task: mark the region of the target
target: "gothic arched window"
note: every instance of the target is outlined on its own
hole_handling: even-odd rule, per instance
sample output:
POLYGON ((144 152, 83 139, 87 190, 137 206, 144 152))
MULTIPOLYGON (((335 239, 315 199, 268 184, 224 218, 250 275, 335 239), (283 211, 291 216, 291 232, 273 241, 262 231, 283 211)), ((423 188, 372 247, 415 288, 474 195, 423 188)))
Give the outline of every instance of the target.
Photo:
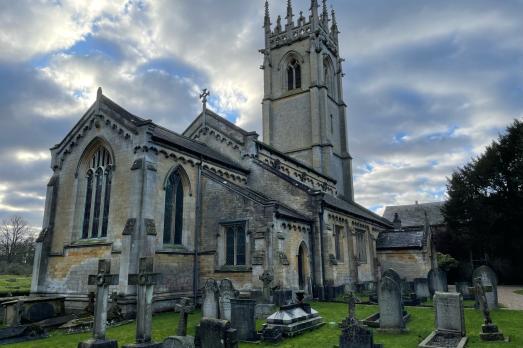
POLYGON ((93 154, 89 161, 85 179, 86 180, 85 201, 82 228, 82 239, 106 237, 108 229, 108 219, 110 203, 110 196, 112 176, 112 159, 108 150, 101 145, 93 154))
POLYGON ((288 90, 292 90, 296 89, 301 88, 301 67, 297 60, 293 58, 294 59, 291 59, 287 68, 287 86, 288 90))
POLYGON ((164 244, 182 244, 183 214, 183 209, 184 191, 182 181, 179 171, 175 169, 168 178, 165 189, 165 200, 164 223, 164 229, 163 240, 164 244))
POLYGON ((330 61, 326 59, 323 66, 324 70, 324 83, 327 88, 328 94, 332 96, 335 95, 334 74, 334 70, 330 61))

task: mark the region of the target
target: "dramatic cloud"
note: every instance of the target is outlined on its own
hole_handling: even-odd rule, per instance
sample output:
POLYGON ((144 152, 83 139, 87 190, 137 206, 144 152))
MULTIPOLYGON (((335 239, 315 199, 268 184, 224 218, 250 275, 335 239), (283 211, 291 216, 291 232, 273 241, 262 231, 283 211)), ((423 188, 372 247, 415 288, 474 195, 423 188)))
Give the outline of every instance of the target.
MULTIPOLYGON (((59 1, 13 1, 0 3, 0 158, 0 218, 16 213, 26 216, 35 227, 41 223, 46 183, 50 176, 48 148, 60 140, 94 101, 97 87, 102 86, 105 94, 132 112, 181 132, 199 112, 198 91, 205 86, 211 89, 210 107, 246 129, 261 132, 262 73, 258 68, 263 59, 257 50, 263 46, 263 1, 221 0, 169 1, 86 1, 63 0, 59 1)), ((523 2, 516 0, 477 0, 425 2, 418 1, 354 0, 332 0, 341 30, 340 44, 345 63, 345 100, 348 105, 348 124, 350 151, 354 159, 356 200, 366 206, 380 212, 385 205, 444 199, 446 179, 454 169, 478 154, 514 118, 523 117, 523 2)), ((273 24, 278 14, 284 15, 286 1, 272 0, 270 4, 273 24)), ((295 12, 308 13, 309 0, 294 0, 295 12)))

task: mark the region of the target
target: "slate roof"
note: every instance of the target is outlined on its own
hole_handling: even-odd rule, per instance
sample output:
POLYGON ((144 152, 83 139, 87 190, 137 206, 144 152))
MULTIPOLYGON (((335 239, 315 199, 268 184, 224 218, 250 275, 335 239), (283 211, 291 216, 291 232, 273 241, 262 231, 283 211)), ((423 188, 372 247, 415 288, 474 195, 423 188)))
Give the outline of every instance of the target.
POLYGON ((392 227, 391 222, 375 213, 360 205, 355 202, 351 201, 346 201, 327 194, 325 194, 323 199, 326 204, 332 207, 340 209, 349 213, 363 218, 369 220, 376 222, 387 227, 392 227))
POLYGON ((445 202, 434 202, 432 203, 424 203, 408 205, 388 206, 385 209, 383 217, 390 221, 394 221, 394 214, 397 213, 401 221, 402 227, 417 226, 425 226, 425 213, 426 211, 430 226, 431 225, 439 225, 444 224, 444 218, 441 209, 445 202))
POLYGON ((422 230, 416 231, 391 231, 381 232, 378 237, 376 243, 376 249, 379 250, 412 249, 422 249, 426 246, 427 242, 426 233, 422 230))

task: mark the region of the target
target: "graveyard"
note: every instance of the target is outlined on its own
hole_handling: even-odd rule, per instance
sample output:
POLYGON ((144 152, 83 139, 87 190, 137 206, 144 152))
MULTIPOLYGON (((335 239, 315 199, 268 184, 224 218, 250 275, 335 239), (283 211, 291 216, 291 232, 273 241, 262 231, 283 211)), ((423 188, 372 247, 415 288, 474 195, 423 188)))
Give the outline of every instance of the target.
MULTIPOLYGON (((332 347, 337 344, 340 331, 337 325, 347 314, 347 305, 343 303, 323 302, 313 302, 313 307, 317 309, 324 318, 326 324, 321 328, 293 338, 286 339, 277 344, 269 343, 240 343, 240 347, 301 347, 305 346, 332 347)), ((521 327, 523 320, 523 311, 516 311, 504 309, 495 310, 492 314, 494 320, 512 340, 508 343, 495 343, 481 342, 479 338, 479 331, 482 321, 481 313, 471 308, 465 308, 465 319, 466 327, 469 338, 468 347, 523 347, 523 331, 521 327)), ((407 323, 408 332, 401 334, 374 332, 375 343, 384 343, 386 347, 416 347, 421 340, 429 334, 434 324, 434 315, 432 309, 427 307, 409 307, 408 309, 412 316, 411 320, 407 323)), ((55 331, 50 333, 50 337, 46 339, 9 345, 5 347, 20 348, 28 348, 37 346, 41 348, 50 348, 54 347, 69 348, 77 347, 77 342, 87 339, 92 334, 88 332, 80 334, 67 335, 62 332, 55 331)), ((153 338, 158 341, 162 341, 166 337, 174 334, 180 317, 178 313, 160 313, 153 317, 153 338)), ((108 329, 107 337, 118 340, 120 344, 133 342, 135 333, 135 323, 130 323, 125 325, 108 329)), ((187 335, 194 335, 196 326, 201 318, 201 310, 196 310, 188 317, 188 324, 187 335)), ((359 320, 377 311, 378 307, 374 305, 357 305, 356 315, 359 320)), ((257 320, 257 329, 261 328, 263 320, 257 320)))

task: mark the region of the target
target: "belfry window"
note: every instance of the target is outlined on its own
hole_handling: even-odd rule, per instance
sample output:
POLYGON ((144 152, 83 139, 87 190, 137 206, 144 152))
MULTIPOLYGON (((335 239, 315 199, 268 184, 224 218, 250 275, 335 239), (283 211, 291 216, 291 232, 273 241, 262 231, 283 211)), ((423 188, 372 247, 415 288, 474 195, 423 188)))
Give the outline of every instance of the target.
POLYGON ((287 68, 287 86, 288 90, 292 90, 296 89, 301 88, 301 67, 297 60, 292 58, 287 68))
POLYGON ((240 266, 246 264, 246 236, 245 225, 244 221, 239 223, 233 223, 227 224, 223 226, 225 231, 225 250, 226 248, 225 257, 225 264, 232 266, 240 266))
POLYGON ((107 236, 110 199, 113 163, 110 153, 104 147, 100 147, 94 153, 89 163, 89 167, 87 171, 85 179, 86 181, 85 202, 82 229, 82 239, 105 237, 107 236))
POLYGON ((163 244, 182 244, 183 216, 183 210, 184 190, 180 174, 176 169, 169 177, 165 189, 165 201, 164 224, 163 244))

